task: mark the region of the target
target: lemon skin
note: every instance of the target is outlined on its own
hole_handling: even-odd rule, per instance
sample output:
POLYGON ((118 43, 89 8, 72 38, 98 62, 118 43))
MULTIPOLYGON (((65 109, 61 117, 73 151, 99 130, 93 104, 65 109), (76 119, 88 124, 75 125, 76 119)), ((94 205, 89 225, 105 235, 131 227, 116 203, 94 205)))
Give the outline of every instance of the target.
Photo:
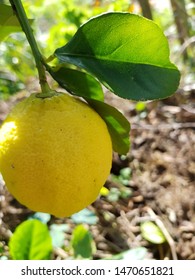
POLYGON ((17 104, 5 120, 0 130, 0 170, 9 191, 19 202, 34 211, 47 212, 59 217, 69 216, 87 206, 96 200, 100 190, 109 175, 112 161, 112 142, 106 125, 102 118, 89 106, 84 102, 77 98, 64 94, 59 93, 49 98, 39 98, 34 94, 17 104))

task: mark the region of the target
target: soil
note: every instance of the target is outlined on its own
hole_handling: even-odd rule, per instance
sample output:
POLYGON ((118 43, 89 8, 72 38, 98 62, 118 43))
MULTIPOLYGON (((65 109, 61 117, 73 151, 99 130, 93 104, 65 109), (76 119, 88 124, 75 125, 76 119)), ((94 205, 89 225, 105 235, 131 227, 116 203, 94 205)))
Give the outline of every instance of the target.
MULTIPOLYGON (((129 167, 132 173, 125 187, 131 191, 131 195, 125 198, 120 198, 116 201, 110 201, 105 197, 98 198, 89 208, 95 212, 99 219, 97 224, 88 226, 96 244, 97 249, 93 259, 107 258, 129 249, 141 247, 147 248, 147 258, 154 259, 166 259, 195 260, 195 124, 194 89, 186 91, 180 89, 175 95, 162 101, 146 102, 146 108, 139 113, 136 109, 136 103, 119 98, 110 93, 106 92, 106 102, 119 109, 131 123, 131 148, 126 157, 114 153, 111 173, 118 176, 122 168, 129 167), (159 227, 166 237, 167 242, 160 245, 154 244, 144 239, 142 235, 140 226, 142 221, 154 221, 159 227)), ((10 258, 7 244, 12 233, 18 225, 33 213, 14 199, 5 187, 2 179, 0 179, 0 244, 3 249, 0 253, 10 258)), ((0 101, 0 122, 4 119, 12 106, 22 98, 24 94, 18 94, 7 101, 0 101)), ((49 223, 66 223, 70 225, 70 230, 66 234, 66 245, 70 241, 72 231, 75 225, 70 218, 58 219, 53 216, 49 223)), ((67 259, 68 253, 60 247, 53 252, 53 259, 67 259)), ((110 176, 105 184, 108 189, 119 188, 119 183, 110 176)))

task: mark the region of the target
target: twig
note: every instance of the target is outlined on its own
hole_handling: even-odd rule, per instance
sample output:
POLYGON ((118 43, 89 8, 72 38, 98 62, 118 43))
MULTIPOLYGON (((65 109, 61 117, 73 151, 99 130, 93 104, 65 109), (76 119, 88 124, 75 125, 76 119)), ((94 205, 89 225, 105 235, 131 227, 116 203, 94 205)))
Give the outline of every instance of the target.
POLYGON ((183 105, 180 107, 186 111, 191 114, 195 114, 195 109, 190 107, 186 105, 183 105))
POLYGON ((128 232, 129 236, 132 240, 135 240, 135 235, 133 233, 132 227, 129 221, 126 216, 125 212, 122 210, 120 211, 120 215, 123 220, 125 224, 126 228, 128 228, 128 232))
POLYGON ((195 43, 195 36, 192 36, 192 37, 186 40, 182 45, 177 55, 178 56, 178 60, 181 56, 190 45, 195 43))
POLYGON ((154 212, 151 208, 147 206, 147 207, 144 208, 150 216, 155 222, 160 229, 164 235, 170 247, 172 255, 173 260, 177 260, 177 256, 175 247, 175 243, 173 239, 165 227, 163 223, 160 219, 154 212))

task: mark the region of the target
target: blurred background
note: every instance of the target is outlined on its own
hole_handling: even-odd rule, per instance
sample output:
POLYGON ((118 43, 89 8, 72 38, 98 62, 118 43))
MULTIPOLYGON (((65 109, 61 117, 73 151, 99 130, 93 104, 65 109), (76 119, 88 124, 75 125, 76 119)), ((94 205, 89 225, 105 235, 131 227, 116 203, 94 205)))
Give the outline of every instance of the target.
MULTIPOLYGON (((164 100, 143 103, 124 100, 105 90, 105 96, 106 102, 118 108, 127 118, 131 124, 131 149, 127 156, 120 156, 114 153, 111 174, 101 192, 97 201, 76 215, 69 218, 59 219, 43 213, 34 213, 19 204, 7 191, 2 178, 0 180, 0 258, 5 259, 14 258, 10 254, 9 241, 17 226, 28 219, 37 219, 46 224, 52 238, 52 248, 51 259, 87 258, 96 259, 108 258, 131 259, 195 259, 195 114, 195 9, 195 0, 121 0, 115 1, 107 0, 103 1, 99 0, 49 0, 24 0, 23 3, 29 19, 33 19, 32 27, 42 54, 46 57, 52 55, 56 48, 62 46, 70 40, 80 25, 92 17, 107 11, 117 11, 130 12, 142 15, 156 22, 164 32, 169 42, 172 62, 176 64, 181 72, 181 81, 177 92, 171 97, 164 100), (82 248, 88 248, 88 254, 84 255, 82 248), (79 242, 80 246, 75 246, 75 242, 79 242), (84 238, 76 239, 83 234, 84 238)), ((36 69, 30 48, 23 32, 10 35, 0 45, 0 122, 2 122, 13 105, 31 92, 39 89, 36 69)), ((8 4, 8 1, 0 0, 0 3, 8 4)), ((52 85, 57 88, 57 84, 51 81, 52 85)))
MULTIPOLYGON (((171 51, 172 60, 178 65, 183 75, 182 83, 191 87, 192 85, 195 60, 194 56, 195 26, 195 2, 187 0, 166 0, 162 1, 152 0, 123 0, 113 1, 107 0, 103 1, 99 0, 85 0, 81 1, 71 0, 59 0, 58 2, 51 0, 50 2, 42 0, 38 1, 30 1, 24 0, 23 2, 29 18, 34 19, 32 27, 42 53, 47 57, 53 53, 57 47, 63 46, 73 35, 79 26, 91 17, 107 11, 116 11, 131 12, 144 15, 146 17, 153 20, 163 29, 165 34, 169 40, 171 51)), ((26 87, 30 79, 36 76, 36 71, 29 46, 23 33, 16 33, 13 35, 9 36, 5 42, 0 45, 0 76, 1 80, 0 89, 2 98, 19 90, 26 87)), ((8 1, 1 1, 0 3, 8 3, 8 1)))

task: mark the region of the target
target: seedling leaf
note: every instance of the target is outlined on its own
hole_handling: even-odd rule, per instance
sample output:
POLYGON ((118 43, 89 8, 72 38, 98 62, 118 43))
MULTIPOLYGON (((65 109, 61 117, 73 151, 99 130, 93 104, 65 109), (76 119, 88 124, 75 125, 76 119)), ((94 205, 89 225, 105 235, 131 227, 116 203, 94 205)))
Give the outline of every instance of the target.
POLYGON ((50 255, 52 250, 52 243, 47 226, 38 220, 34 219, 35 220, 28 220, 22 223, 17 227, 10 240, 9 245, 10 253, 13 259, 16 260, 45 260, 50 259, 50 255))
POLYGON ((55 248, 62 247, 64 245, 65 237, 65 232, 69 230, 69 225, 67 224, 52 224, 50 227, 50 233, 52 240, 53 247, 57 247, 55 248))
POLYGON ((92 256, 94 249, 94 243, 91 235, 89 231, 82 225, 79 225, 74 229, 71 242, 73 250, 74 250, 74 256, 77 257, 85 258, 90 259, 92 258, 92 256))
POLYGON ((77 224, 84 223, 91 225, 95 225, 98 221, 98 218, 94 212, 86 208, 76 213, 71 216, 72 221, 77 224))
POLYGON ((161 244, 167 241, 166 240, 166 239, 162 232, 157 225, 156 225, 152 222, 151 221, 147 221, 147 222, 142 223, 140 229, 141 227, 141 231, 143 238, 144 238, 150 242, 156 244, 161 244))

